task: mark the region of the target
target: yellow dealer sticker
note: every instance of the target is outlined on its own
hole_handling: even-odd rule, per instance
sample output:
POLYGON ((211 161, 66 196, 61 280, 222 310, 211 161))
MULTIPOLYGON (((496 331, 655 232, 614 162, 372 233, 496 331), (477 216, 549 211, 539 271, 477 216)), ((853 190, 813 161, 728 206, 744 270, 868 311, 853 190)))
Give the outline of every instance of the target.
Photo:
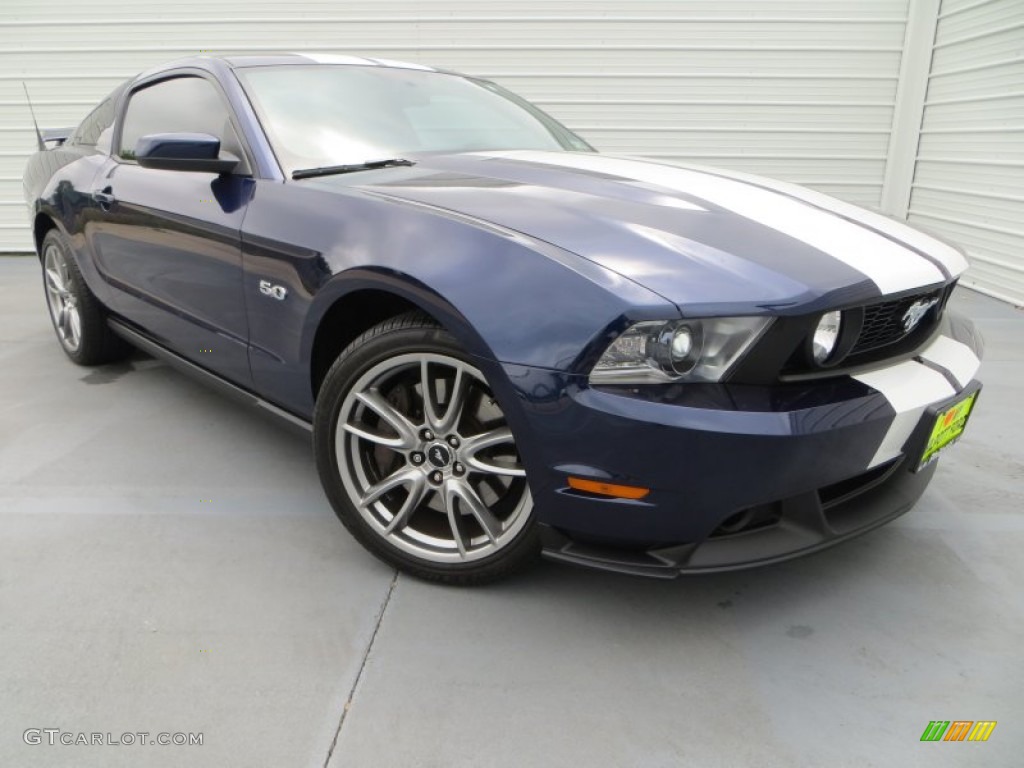
POLYGON ((978 393, 975 391, 968 397, 952 405, 938 413, 921 459, 918 469, 923 468, 936 459, 940 452, 958 439, 963 432, 968 418, 978 393))

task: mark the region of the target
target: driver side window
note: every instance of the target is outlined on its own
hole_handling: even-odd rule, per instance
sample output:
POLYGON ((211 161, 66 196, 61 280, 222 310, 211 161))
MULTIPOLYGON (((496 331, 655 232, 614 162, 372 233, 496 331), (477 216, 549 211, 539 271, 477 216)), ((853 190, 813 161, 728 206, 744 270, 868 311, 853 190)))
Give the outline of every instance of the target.
POLYGON ((244 159, 241 143, 231 123, 228 110, 216 88, 202 77, 184 76, 161 81, 137 91, 130 97, 123 125, 118 156, 127 161, 134 161, 136 142, 143 136, 159 133, 204 133, 221 139, 221 148, 244 159))

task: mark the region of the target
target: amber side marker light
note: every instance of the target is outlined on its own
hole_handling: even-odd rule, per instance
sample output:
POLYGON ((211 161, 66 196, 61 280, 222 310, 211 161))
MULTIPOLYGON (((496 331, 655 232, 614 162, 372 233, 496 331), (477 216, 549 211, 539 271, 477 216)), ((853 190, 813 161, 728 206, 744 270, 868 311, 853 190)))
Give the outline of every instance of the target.
POLYGON ((644 498, 650 493, 651 489, 607 483, 569 476, 568 481, 569 487, 577 490, 610 497, 636 500, 644 498))

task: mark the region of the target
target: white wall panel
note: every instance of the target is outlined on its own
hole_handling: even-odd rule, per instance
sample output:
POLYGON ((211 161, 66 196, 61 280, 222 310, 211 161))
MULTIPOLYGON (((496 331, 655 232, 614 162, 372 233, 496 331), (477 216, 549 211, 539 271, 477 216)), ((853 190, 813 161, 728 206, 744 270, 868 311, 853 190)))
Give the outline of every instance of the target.
POLYGON ((22 2, 0 3, 0 35, 11 43, 0 48, 0 250, 30 248, 19 184, 22 167, 34 144, 20 83, 28 82, 42 126, 73 125, 119 81, 157 62, 202 51, 221 52, 320 50, 407 59, 488 76, 531 99, 587 137, 601 150, 721 165, 806 183, 858 203, 878 206, 906 21, 906 0, 537 0, 386 0, 355 2, 340 0, 182 0, 108 0, 103 3, 53 5, 22 2))
POLYGON ((962 281, 985 292, 1024 305, 1024 4, 1018 0, 994 0, 969 2, 944 0, 940 9, 909 209, 909 220, 932 228, 966 247, 972 264, 962 281))

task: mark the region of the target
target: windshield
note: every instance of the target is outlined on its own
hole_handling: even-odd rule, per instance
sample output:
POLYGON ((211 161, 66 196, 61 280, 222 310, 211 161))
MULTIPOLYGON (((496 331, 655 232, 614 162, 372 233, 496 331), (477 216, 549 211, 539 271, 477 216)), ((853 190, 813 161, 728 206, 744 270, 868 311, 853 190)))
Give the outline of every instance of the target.
POLYGON ((591 150, 585 142, 538 109, 493 83, 437 72, 374 66, 334 65, 289 65, 273 67, 249 67, 236 70, 279 160, 288 174, 300 169, 360 163, 433 151, 451 152, 490 150, 591 150))

